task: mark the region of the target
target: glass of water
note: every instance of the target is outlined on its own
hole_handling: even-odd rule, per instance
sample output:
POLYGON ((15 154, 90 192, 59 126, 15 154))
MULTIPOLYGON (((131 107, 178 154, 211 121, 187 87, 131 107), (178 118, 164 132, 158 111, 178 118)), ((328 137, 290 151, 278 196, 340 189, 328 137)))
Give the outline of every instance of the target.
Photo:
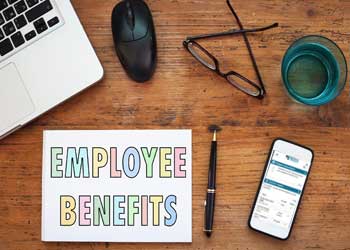
POLYGON ((320 36, 311 35, 299 39, 290 46, 285 55, 282 62, 282 78, 285 86, 290 96, 298 102, 309 105, 319 106, 330 102, 336 98, 342 91, 346 85, 347 77, 347 65, 345 57, 340 48, 332 41, 327 38, 320 36))

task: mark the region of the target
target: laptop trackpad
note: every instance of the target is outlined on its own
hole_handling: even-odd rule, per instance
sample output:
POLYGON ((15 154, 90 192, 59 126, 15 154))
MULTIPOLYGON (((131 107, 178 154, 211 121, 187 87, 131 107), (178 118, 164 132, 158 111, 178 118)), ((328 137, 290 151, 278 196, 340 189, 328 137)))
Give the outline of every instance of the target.
POLYGON ((12 63, 0 69, 0 131, 11 128, 22 124, 15 124, 22 119, 34 112, 34 106, 32 101, 24 85, 20 75, 13 63, 12 63))

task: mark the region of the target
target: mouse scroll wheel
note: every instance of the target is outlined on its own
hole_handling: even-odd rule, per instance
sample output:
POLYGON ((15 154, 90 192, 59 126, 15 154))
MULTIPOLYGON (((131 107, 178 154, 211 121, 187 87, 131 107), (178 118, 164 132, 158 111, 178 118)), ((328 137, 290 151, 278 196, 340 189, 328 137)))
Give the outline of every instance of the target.
POLYGON ((133 19, 133 14, 131 9, 129 9, 127 15, 128 13, 128 19, 131 20, 133 19))
POLYGON ((127 15, 127 21, 129 25, 130 25, 133 30, 134 26, 134 19, 132 10, 128 10, 127 15))
POLYGON ((134 27, 134 17, 133 12, 131 8, 129 8, 127 12, 127 21, 129 25, 130 25, 133 30, 134 27))

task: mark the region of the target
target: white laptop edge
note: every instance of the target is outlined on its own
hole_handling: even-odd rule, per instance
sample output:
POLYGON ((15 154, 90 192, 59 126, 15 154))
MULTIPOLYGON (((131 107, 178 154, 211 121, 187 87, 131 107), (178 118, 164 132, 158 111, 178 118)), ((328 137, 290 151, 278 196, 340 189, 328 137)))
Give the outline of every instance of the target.
POLYGON ((98 58, 70 1, 71 0, 51 0, 52 4, 57 8, 62 25, 51 31, 46 35, 0 63, 0 136, 0 140, 27 124, 31 121, 101 80, 104 75, 104 70, 98 58), (11 116, 16 114, 19 119, 11 120, 11 116), (22 106, 14 107, 18 102, 22 102, 22 106), (1 101, 7 97, 7 102, 1 101), (6 93, 7 89, 11 93, 6 93), (15 101, 16 97, 19 101, 15 101), (11 105, 7 105, 10 101, 11 105))

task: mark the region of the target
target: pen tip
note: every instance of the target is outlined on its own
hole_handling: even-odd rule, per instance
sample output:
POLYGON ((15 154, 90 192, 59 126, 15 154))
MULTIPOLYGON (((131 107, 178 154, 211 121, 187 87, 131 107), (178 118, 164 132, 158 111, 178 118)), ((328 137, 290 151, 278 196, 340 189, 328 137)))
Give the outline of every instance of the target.
POLYGON ((219 125, 212 124, 214 125, 210 125, 208 128, 209 131, 212 132, 217 131, 218 132, 222 130, 221 127, 217 126, 219 125))
POLYGON ((210 237, 212 232, 210 231, 206 231, 206 234, 208 238, 210 237))

